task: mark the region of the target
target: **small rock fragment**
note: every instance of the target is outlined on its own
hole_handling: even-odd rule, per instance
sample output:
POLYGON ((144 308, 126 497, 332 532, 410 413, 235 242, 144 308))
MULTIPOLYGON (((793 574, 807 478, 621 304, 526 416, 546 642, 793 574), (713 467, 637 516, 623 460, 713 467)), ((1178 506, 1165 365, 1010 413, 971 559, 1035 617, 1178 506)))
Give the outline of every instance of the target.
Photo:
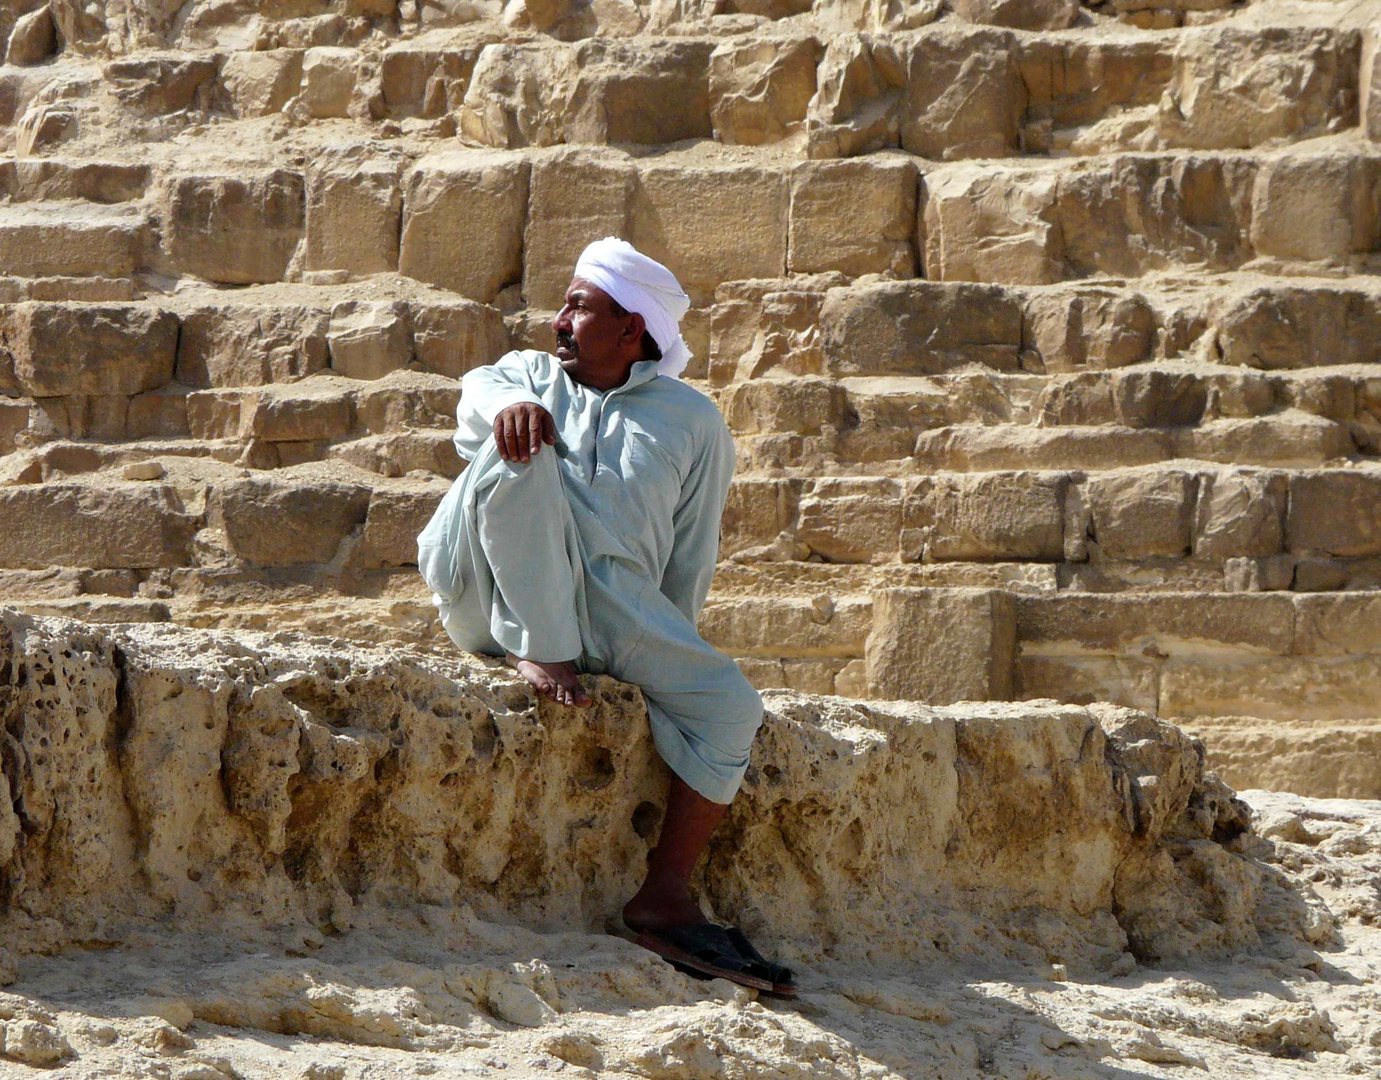
POLYGON ((156 461, 140 461, 127 464, 122 469, 123 478, 129 480, 155 480, 163 478, 166 474, 166 470, 163 465, 156 461))
POLYGON ((47 1025, 33 1020, 12 1020, 3 1025, 3 1037, 0 1041, 0 1051, 5 1057, 31 1066, 42 1067, 55 1065, 72 1055, 72 1048, 63 1035, 47 1025))

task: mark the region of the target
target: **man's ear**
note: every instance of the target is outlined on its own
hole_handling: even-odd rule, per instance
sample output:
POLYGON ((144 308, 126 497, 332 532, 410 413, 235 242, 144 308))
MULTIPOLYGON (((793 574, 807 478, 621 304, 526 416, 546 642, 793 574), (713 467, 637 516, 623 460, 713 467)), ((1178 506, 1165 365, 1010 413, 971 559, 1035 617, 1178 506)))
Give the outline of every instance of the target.
POLYGON ((629 320, 621 336, 626 341, 636 344, 641 351, 643 335, 646 329, 645 318, 640 314, 632 311, 629 315, 629 320))

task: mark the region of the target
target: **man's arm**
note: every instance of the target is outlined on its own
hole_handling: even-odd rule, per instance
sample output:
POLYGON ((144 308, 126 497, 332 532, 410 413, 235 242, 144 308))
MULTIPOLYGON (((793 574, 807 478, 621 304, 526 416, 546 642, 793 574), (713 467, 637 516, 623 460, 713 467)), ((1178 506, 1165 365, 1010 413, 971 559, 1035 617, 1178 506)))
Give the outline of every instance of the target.
POLYGON ((457 428, 454 440, 460 457, 473 461, 492 435, 504 460, 526 461, 543 443, 554 444, 556 437, 555 425, 534 388, 533 373, 528 356, 521 352, 509 352, 495 364, 468 371, 461 380, 462 391, 456 414, 457 428))
POLYGON ((717 563, 721 520, 735 463, 734 443, 723 421, 716 415, 716 423, 708 434, 704 448, 683 485, 681 497, 673 516, 674 534, 673 549, 661 582, 661 590, 694 625, 708 594, 717 563))

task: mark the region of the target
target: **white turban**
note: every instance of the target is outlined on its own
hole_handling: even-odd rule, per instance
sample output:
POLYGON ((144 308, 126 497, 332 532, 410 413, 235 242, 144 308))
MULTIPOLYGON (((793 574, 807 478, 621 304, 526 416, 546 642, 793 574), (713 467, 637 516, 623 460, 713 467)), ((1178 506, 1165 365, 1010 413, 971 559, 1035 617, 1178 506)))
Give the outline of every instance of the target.
POLYGON ((679 330, 679 322, 689 308, 690 301, 671 272, 665 266, 636 250, 630 243, 615 237, 606 237, 587 246, 580 256, 573 275, 585 280, 604 291, 626 310, 642 316, 647 329, 663 353, 658 366, 659 374, 677 378, 693 357, 679 330))

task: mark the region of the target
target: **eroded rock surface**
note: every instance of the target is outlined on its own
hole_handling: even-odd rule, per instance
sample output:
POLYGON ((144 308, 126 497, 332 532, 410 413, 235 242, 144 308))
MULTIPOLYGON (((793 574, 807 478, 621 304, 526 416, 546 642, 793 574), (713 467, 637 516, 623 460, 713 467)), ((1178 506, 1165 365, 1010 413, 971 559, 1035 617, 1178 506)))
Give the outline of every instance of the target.
POLYGON ((118 1076, 173 1057, 183 1069, 299 1068, 297 1075, 373 1075, 406 1050, 444 1069, 498 1062, 537 1072, 563 1062, 608 1075, 710 1077, 773 1068, 825 1076, 972 1075, 1024 1076, 1037 1059, 1054 1075, 1110 1075, 1099 1060, 1246 1062, 1275 1053, 1345 1066, 1378 1061, 1365 994, 1353 993, 1345 1016, 1316 1005, 1228 1001, 1194 982, 1249 960, 1327 982, 1354 925, 1376 920, 1377 883, 1355 873, 1377 862, 1381 821, 1374 804, 1338 804, 1322 826, 1305 800, 1270 810, 1264 838, 1248 831, 1248 808, 1203 769, 1201 746, 1177 729, 1130 710, 1035 703, 928 707, 772 692, 751 772, 702 876, 707 903, 803 970, 803 1004, 760 1003, 722 983, 696 984, 625 941, 604 935, 657 832, 663 781, 636 689, 600 678, 589 713, 540 704, 501 665, 376 650, 293 634, 231 634, 166 627, 90 625, 0 613, 0 910, 8 991, 0 995, 8 1058, 33 1064, 119 1060, 118 1076), (236 1028, 292 1037, 256 1049, 236 1028), (1301 884, 1329 861, 1326 891, 1301 884))

